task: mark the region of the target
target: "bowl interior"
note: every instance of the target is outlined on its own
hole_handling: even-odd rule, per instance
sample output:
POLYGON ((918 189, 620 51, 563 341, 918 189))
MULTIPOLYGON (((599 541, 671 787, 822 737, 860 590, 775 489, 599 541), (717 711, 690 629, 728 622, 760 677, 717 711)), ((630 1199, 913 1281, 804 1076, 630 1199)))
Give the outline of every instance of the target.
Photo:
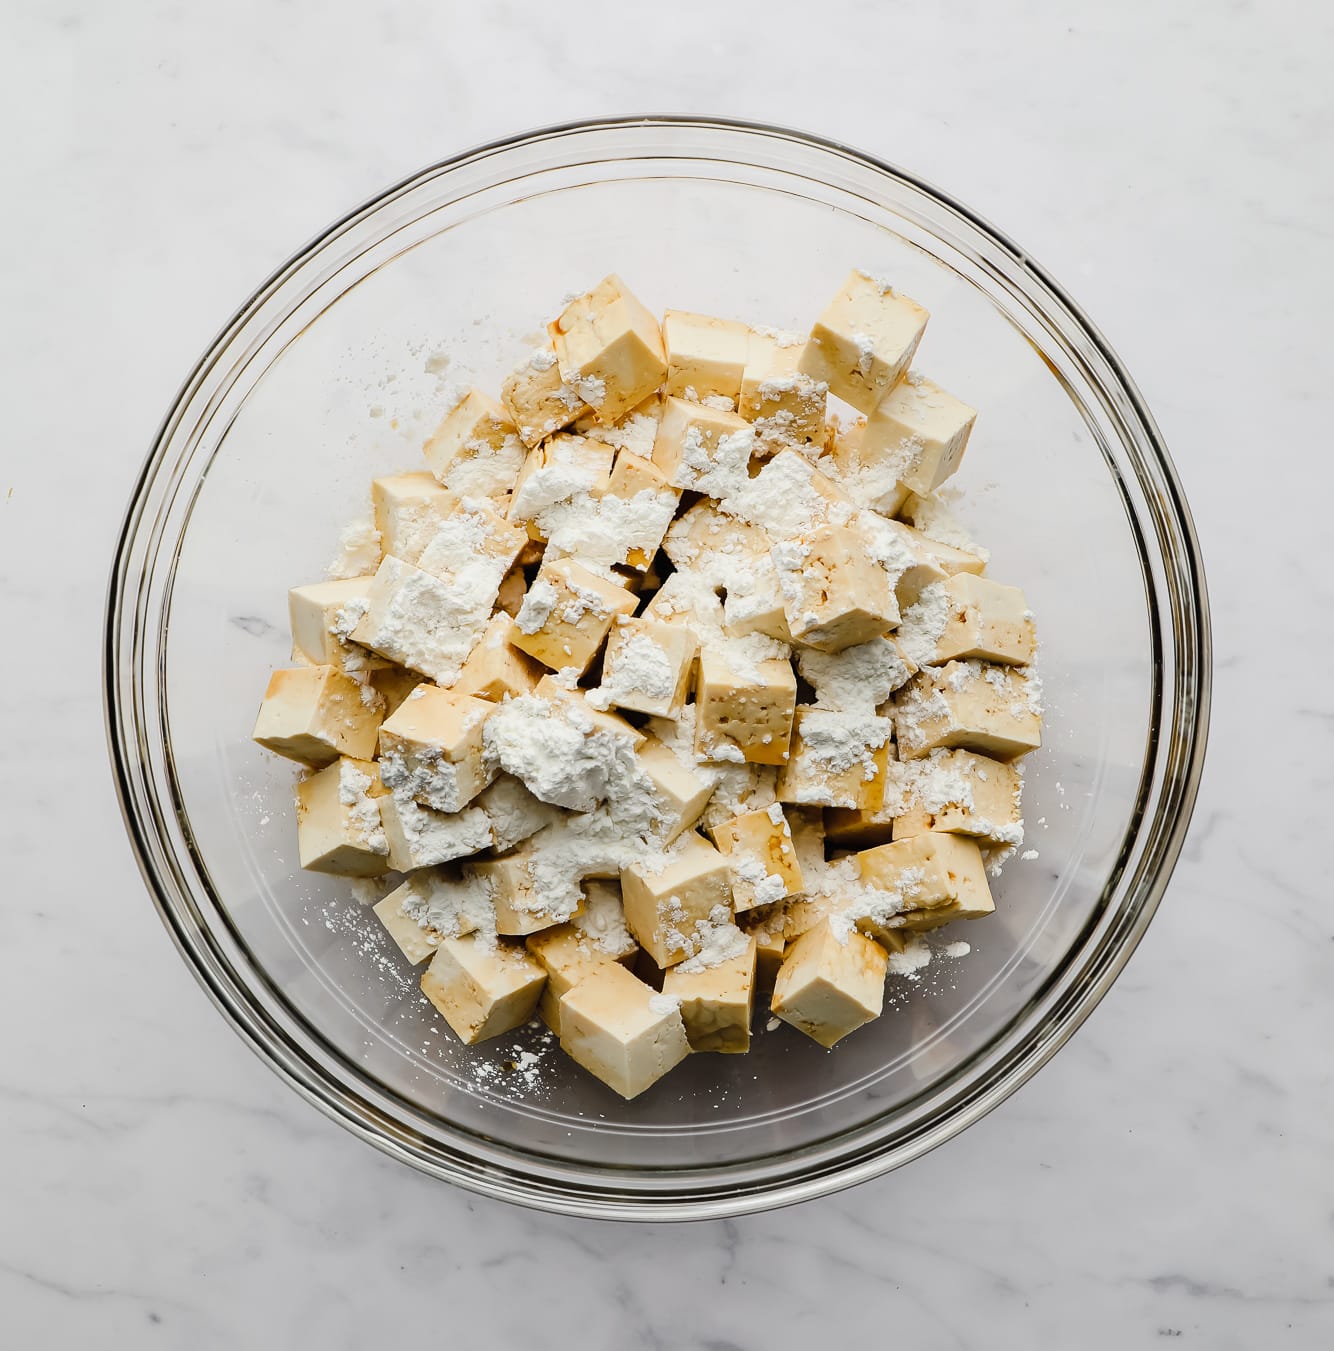
POLYGON ((1042 1037, 1052 994, 1114 917, 1116 886, 1153 786, 1161 646, 1146 555, 1111 400, 1080 372, 1049 320, 910 189, 881 180, 873 197, 817 159, 710 144, 689 154, 578 150, 557 140, 514 160, 512 150, 392 193, 292 267, 219 348, 167 443, 181 448, 155 554, 161 643, 146 702, 160 707, 161 764, 196 936, 217 944, 248 996, 329 1091, 346 1095, 366 1134, 409 1142, 417 1159, 462 1159, 474 1169, 539 1178, 557 1189, 697 1187, 704 1178, 831 1167, 864 1148, 909 1140, 965 1101, 1004 1049, 1042 1037), (960 475, 961 514, 992 551, 991 575, 1024 587, 1039 625, 1047 710, 1044 748, 1026 763, 1027 850, 995 881, 996 916, 946 933, 971 945, 966 958, 939 957, 916 980, 891 976, 884 1015, 829 1054, 787 1027, 769 1031, 762 1012, 749 1057, 697 1056, 641 1098, 627 1104, 567 1060, 536 1026, 472 1049, 460 1046, 420 994, 416 977, 345 883, 298 869, 292 802, 293 770, 252 745, 249 729, 270 670, 289 661, 286 588, 321 577, 343 523, 366 511, 372 476, 422 466, 420 448, 456 384, 495 390, 563 299, 615 269, 655 311, 672 306, 804 330, 852 265, 885 275, 932 312, 916 365, 981 411, 960 475))

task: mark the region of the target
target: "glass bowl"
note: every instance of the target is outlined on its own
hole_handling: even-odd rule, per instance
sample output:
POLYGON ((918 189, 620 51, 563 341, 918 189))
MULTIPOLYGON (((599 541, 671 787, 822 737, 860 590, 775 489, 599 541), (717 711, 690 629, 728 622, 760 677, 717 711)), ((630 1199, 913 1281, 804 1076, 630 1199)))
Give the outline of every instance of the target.
POLYGON ((738 1214, 818 1195, 887 1171, 944 1142, 1005 1098, 1061 1046, 1111 984, 1150 922, 1183 840, 1201 772, 1209 686, 1208 612, 1197 544, 1175 472, 1143 402, 1111 349, 1063 292, 1016 246, 956 201, 872 157, 792 131, 715 121, 658 118, 563 126, 480 148, 418 174, 336 222, 255 291, 196 366, 165 421, 137 484, 115 560, 107 615, 106 716, 127 827, 163 921, 200 982, 252 1049, 322 1111, 392 1156, 479 1192, 560 1212, 654 1220, 738 1214), (933 313, 918 364, 982 411, 958 484, 968 490, 963 515, 993 550, 992 574, 1024 587, 1039 622, 1048 708, 1044 748, 1027 763, 1028 858, 1013 859, 996 885, 996 916, 961 928, 970 956, 934 962, 917 981, 892 976, 884 1016, 831 1052, 759 1015, 751 1056, 695 1056, 644 1096, 627 1104, 541 1041, 536 1027, 469 1049, 449 1035, 349 884, 298 870, 290 767, 248 739, 268 672, 287 663, 286 588, 322 576, 341 525, 364 510, 371 476, 420 463, 449 380, 495 389, 566 294, 617 270, 655 311, 668 306, 805 328, 853 265, 888 276, 933 313))

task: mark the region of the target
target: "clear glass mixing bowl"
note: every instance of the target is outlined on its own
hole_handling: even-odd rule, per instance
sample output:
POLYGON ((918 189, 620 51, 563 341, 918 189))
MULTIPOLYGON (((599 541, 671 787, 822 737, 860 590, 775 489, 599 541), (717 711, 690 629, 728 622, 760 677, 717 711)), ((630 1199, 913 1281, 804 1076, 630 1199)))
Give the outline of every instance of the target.
POLYGON ((106 686, 112 756, 128 828, 163 921, 202 985, 254 1050, 322 1111, 389 1154, 482 1193, 574 1214, 660 1219, 730 1215, 815 1196, 896 1167, 951 1137, 1011 1093, 1071 1035, 1127 961, 1163 893, 1190 816, 1203 759, 1209 683, 1208 611, 1198 550, 1178 481, 1148 412, 1113 352, 1065 294, 1017 247, 957 202, 869 156, 787 130, 698 120, 646 119, 560 127, 481 148, 424 171, 349 214, 302 250, 247 301, 189 376, 143 468, 116 556, 108 608, 106 686), (1049 710, 1044 749, 1029 761, 1025 806, 1035 859, 1013 860, 997 885, 997 915, 965 928, 971 956, 935 963, 919 983, 892 978, 885 1016, 829 1054, 792 1030, 759 1031, 749 1058, 698 1055, 640 1099, 626 1104, 554 1051, 525 1073, 514 1064, 535 1030, 469 1050, 450 1037, 347 884, 298 870, 290 766, 260 752, 248 738, 269 670, 287 661, 286 588, 321 576, 341 524, 363 510, 371 476, 420 463, 420 444, 440 413, 444 379, 495 388, 563 297, 614 269, 649 303, 804 328, 852 265, 887 275, 932 311, 920 366, 982 411, 962 474, 968 520, 993 550, 993 575, 1024 586, 1039 620, 1049 710))

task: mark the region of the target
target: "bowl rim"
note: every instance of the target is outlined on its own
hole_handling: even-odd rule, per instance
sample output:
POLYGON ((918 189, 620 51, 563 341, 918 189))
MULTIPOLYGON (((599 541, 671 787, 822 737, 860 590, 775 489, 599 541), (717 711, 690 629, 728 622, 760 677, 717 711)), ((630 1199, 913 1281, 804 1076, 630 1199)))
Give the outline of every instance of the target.
MULTIPOLYGON (((161 423, 135 480, 113 555, 106 600, 102 671, 105 726, 116 792, 135 859, 164 926, 196 979, 243 1041, 310 1104, 384 1153, 478 1193, 542 1210, 585 1217, 656 1221, 720 1218, 766 1210, 831 1193, 892 1170, 928 1152, 976 1122, 1028 1081, 1075 1033, 1124 969, 1159 906, 1187 835, 1201 780, 1208 734, 1212 671, 1209 605, 1200 546, 1177 472, 1146 403, 1115 350, 1059 283, 990 221, 925 179, 840 141, 779 125, 722 117, 667 114, 568 121, 485 142, 424 167, 362 201, 308 240, 261 282, 218 331, 182 383, 161 423), (154 842, 162 839, 161 811, 136 792, 136 771, 145 758, 145 712, 133 683, 123 689, 118 664, 139 623, 126 624, 127 574, 145 502, 182 412, 220 353, 288 277, 338 236, 400 194, 464 164, 495 154, 587 132, 671 127, 759 135, 838 155, 925 195, 975 229, 1046 292, 1104 363, 1135 421, 1159 479, 1154 496, 1159 532, 1172 531, 1175 555, 1159 540, 1156 558, 1167 567, 1177 659, 1173 667, 1176 718, 1170 731, 1178 767, 1163 779, 1177 808, 1151 839, 1131 925, 1117 937, 1095 975, 1054 1009, 1042 1035, 1011 1055, 983 1091, 902 1143, 811 1170, 796 1169, 737 1188, 725 1179, 731 1164, 716 1168, 720 1180, 695 1191, 625 1191, 583 1178, 577 1186, 505 1170, 468 1152, 431 1145, 329 1075, 326 1066, 292 1040, 218 962, 197 947, 207 928, 187 922, 191 902, 174 879, 170 847, 156 863, 154 842)), ((1155 718, 1165 673, 1155 665, 1155 718)), ((1147 586, 1149 607, 1156 613, 1157 598, 1147 586)))

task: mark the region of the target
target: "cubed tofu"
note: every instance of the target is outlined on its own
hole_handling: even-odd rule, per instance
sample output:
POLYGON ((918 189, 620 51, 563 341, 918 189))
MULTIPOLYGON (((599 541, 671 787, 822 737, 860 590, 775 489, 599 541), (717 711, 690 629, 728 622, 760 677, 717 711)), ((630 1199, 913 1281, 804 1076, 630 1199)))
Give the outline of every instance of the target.
POLYGON ((458 812, 494 779, 494 769, 483 762, 483 731, 494 705, 477 698, 422 683, 382 725, 379 732, 380 772, 385 786, 393 792, 442 812, 458 812))
POLYGON ((479 879, 488 887, 495 914, 496 931, 501 935, 521 937, 547 929, 568 921, 583 902, 574 877, 561 879, 569 885, 572 904, 549 904, 550 898, 542 893, 533 866, 540 859, 541 847, 535 835, 502 857, 470 860, 462 869, 466 877, 479 879))
MULTIPOLYGON (((963 750, 936 750, 919 759, 900 762, 890 767, 883 810, 893 812, 893 839, 902 839, 930 831, 971 835, 992 846, 1019 845, 1023 837, 1020 803, 1022 783, 1017 767, 963 750)), ((855 842, 857 847, 886 842, 887 838, 855 842)), ((831 836, 835 833, 832 824, 827 823, 831 836)))
POLYGON ((326 581, 294 588, 289 591, 289 612, 294 656, 316 665, 330 665, 347 672, 359 675, 387 665, 384 660, 348 642, 347 637, 355 627, 364 610, 371 581, 370 576, 326 581))
POLYGON ((496 594, 468 590, 390 555, 382 561, 367 595, 367 609, 351 635, 352 640, 397 663, 420 673, 445 686, 452 684, 485 630, 496 594))
POLYGON ((509 522, 526 524, 529 537, 535 540, 545 540, 551 515, 577 501, 581 510, 587 510, 588 499, 597 500, 608 489, 614 465, 615 449, 604 443, 569 433, 562 433, 530 451, 518 476, 508 508, 509 522))
POLYGON ((756 981, 757 945, 754 937, 747 936, 739 954, 697 971, 689 964, 668 969, 663 982, 663 995, 678 1001, 691 1051, 698 1052, 744 1053, 748 1051, 756 981))
POLYGON ((730 872, 726 859, 703 838, 694 833, 683 835, 664 857, 636 862, 620 871, 626 923, 636 940, 658 966, 666 968, 692 956, 700 949, 700 931, 715 919, 715 912, 731 915, 730 872))
POLYGON ((588 405, 561 377, 554 347, 547 345, 536 349, 505 380, 502 387, 502 400, 525 445, 533 447, 545 438, 567 427, 588 410, 588 405))
POLYGON ((462 879, 442 869, 432 868, 414 872, 374 907, 375 914, 408 961, 415 965, 427 959, 443 939, 490 929, 494 923, 489 896, 473 879, 462 879))
POLYGON ((682 491, 669 483, 665 475, 652 461, 622 448, 617 455, 601 506, 602 528, 618 545, 616 562, 640 571, 648 568, 660 547, 679 504, 682 491))
POLYGON ((568 558, 544 564, 532 585, 508 635, 513 645, 554 670, 571 669, 581 676, 599 651, 616 615, 632 615, 637 603, 634 595, 620 586, 595 575, 568 558))
POLYGON ((636 752, 638 767, 652 785, 657 815, 654 825, 654 836, 664 843, 670 843, 697 821, 713 791, 713 782, 682 762, 672 750, 656 737, 648 736, 636 752))
POLYGON ((417 560, 419 568, 443 580, 457 583, 461 591, 484 593, 488 612, 498 593, 500 583, 516 562, 527 542, 526 531, 506 521, 481 498, 470 497, 461 500, 457 507, 436 529, 417 560))
POLYGON ((856 930, 846 934, 837 931, 828 919, 803 933, 789 948, 777 977, 771 1007, 774 1014, 827 1048, 881 1014, 889 956, 882 947, 856 930))
POLYGON ((995 910, 987 879, 984 861, 977 841, 960 835, 928 832, 861 852, 855 856, 862 882, 891 899, 872 919, 858 920, 859 926, 874 932, 887 915, 893 915, 908 929, 931 929, 956 920, 982 918, 995 910))
POLYGON ((476 798, 475 803, 487 816, 491 826, 493 850, 498 854, 506 852, 560 818, 560 809, 544 802, 531 793, 522 781, 508 774, 502 774, 476 798))
POLYGON ((302 780, 297 787, 297 819, 300 866, 308 870, 345 876, 374 877, 389 869, 389 848, 381 820, 380 801, 385 794, 373 761, 345 757, 302 780))
POLYGON ((644 743, 646 734, 618 714, 597 707, 588 700, 589 691, 566 684, 550 673, 545 673, 536 686, 535 693, 540 697, 566 706, 574 711, 574 721, 591 731, 601 731, 625 738, 633 749, 644 743))
POLYGON ((779 774, 778 796, 781 801, 801 805, 874 810, 883 800, 886 766, 891 754, 892 720, 862 712, 848 712, 804 706, 796 710, 790 758, 779 774))
POLYGON ((615 959, 600 948, 589 942, 586 936, 570 922, 529 935, 524 941, 527 949, 547 973, 547 981, 538 1005, 539 1016, 553 1033, 560 1035, 560 999, 581 980, 602 966, 615 963, 615 959))
POLYGON ((900 759, 914 759, 938 748, 962 748, 1003 761, 1011 761, 1041 746, 1040 689, 1026 674, 1016 668, 973 662, 951 662, 943 667, 923 669, 894 696, 894 722, 900 759))
POLYGON ((379 800, 384 833, 389 847, 389 866, 396 871, 408 872, 468 857, 488 848, 493 840, 487 815, 475 806, 446 814, 421 805, 406 796, 388 794, 379 800))
POLYGON ((672 718, 683 704, 691 681, 698 646, 694 633, 682 624, 666 624, 645 618, 621 617, 613 624, 607 637, 601 682, 592 703, 672 718))
POLYGON ((772 543, 802 537, 821 525, 845 526, 855 522, 861 510, 836 483, 795 450, 782 448, 728 500, 726 510, 761 529, 772 543))
POLYGON ((510 494, 526 453, 507 409, 474 387, 446 415, 424 447, 424 455, 431 472, 442 486, 461 497, 504 498, 510 494))
POLYGON ((942 583, 958 572, 982 573, 986 563, 979 557, 930 539, 900 522, 887 519, 873 512, 863 510, 849 525, 856 533, 867 555, 887 572, 901 610, 918 603, 929 587, 942 583))
POLYGON ((832 475, 852 500, 864 507, 888 516, 896 514, 911 495, 907 487, 898 482, 894 475, 894 464, 882 455, 868 453, 864 446, 865 419, 860 419, 849 427, 832 425, 826 457, 833 465, 832 475))
POLYGON ((827 384, 830 392, 862 413, 870 414, 906 373, 930 318, 926 309, 880 280, 854 270, 812 328, 810 338, 802 351, 799 366, 804 373, 827 384))
POLYGON ((734 909, 738 914, 756 907, 770 905, 802 890, 804 883, 788 823, 781 804, 775 803, 768 808, 743 813, 709 831, 716 846, 728 858, 732 871, 732 890, 734 909))
POLYGON ((633 966, 638 948, 625 922, 621 890, 619 880, 589 879, 584 883, 584 905, 571 921, 574 928, 581 933, 586 941, 628 968, 633 966))
POLYGON ((489 942, 475 935, 443 940, 421 980, 421 989, 459 1038, 470 1045, 515 1029, 528 1021, 536 1007, 547 977, 539 963, 521 946, 489 942))
POLYGON ((666 394, 698 401, 712 395, 736 401, 740 396, 742 377, 748 355, 749 329, 745 324, 676 310, 667 310, 664 314, 662 329, 667 366, 666 394))
POLYGON ((513 646, 509 639, 512 628, 510 616, 499 612, 491 618, 480 641, 463 664, 457 679, 450 688, 455 695, 472 696, 493 703, 531 693, 545 672, 545 668, 531 657, 513 646))
POLYGON ((771 454, 786 447, 821 446, 824 441, 828 387, 825 382, 802 372, 799 365, 804 349, 799 336, 753 329, 749 337, 737 412, 755 427, 758 454, 771 454))
POLYGON ((591 408, 603 424, 613 423, 657 390, 666 376, 667 368, 660 329, 655 318, 629 290, 618 276, 611 274, 589 292, 573 300, 548 328, 562 378, 591 408))
POLYGON ((691 1053, 679 1007, 674 1000, 662 996, 617 963, 599 965, 562 996, 559 1004, 560 1046, 574 1060, 626 1099, 635 1098, 691 1053))
POLYGON ((755 431, 745 419, 733 413, 690 402, 680 398, 670 397, 665 400, 654 444, 652 460, 674 487, 704 492, 717 498, 727 497, 746 481, 747 469, 755 444, 755 431))
POLYGON ((1036 647, 1036 630, 1021 589, 968 573, 958 573, 942 583, 943 624, 935 641, 932 664, 940 664, 957 659, 976 659, 1003 664, 1025 665, 1032 661, 1036 647))
POLYGON ((771 552, 783 601, 788 628, 795 642, 826 652, 836 652, 883 635, 899 622, 899 610, 887 573, 867 557, 856 534, 846 527, 820 526, 803 538, 777 543, 771 552))
POLYGON ((334 762, 341 754, 363 759, 373 756, 384 703, 373 695, 367 700, 363 685, 328 664, 279 670, 272 674, 253 730, 254 741, 282 756, 317 768, 334 762))
POLYGON ((380 535, 382 552, 414 564, 439 525, 444 521, 457 505, 458 497, 442 487, 428 470, 376 478, 372 483, 372 498, 375 526, 380 535))
POLYGON ((825 837, 820 809, 788 806, 786 812, 792 834, 795 854, 802 870, 804 890, 775 906, 772 923, 776 926, 780 923, 785 937, 789 943, 829 917, 837 907, 829 882, 830 866, 826 860, 825 837))
POLYGON ((870 413, 862 438, 865 458, 879 457, 895 480, 918 494, 931 492, 956 471, 963 457, 977 412, 917 372, 910 372, 870 413))
POLYGON ((743 667, 733 663, 723 651, 705 645, 699 652, 696 694, 698 749, 705 754, 717 755, 721 747, 735 746, 747 762, 766 764, 784 764, 787 760, 796 701, 796 678, 789 662, 781 658, 765 659, 743 667))

